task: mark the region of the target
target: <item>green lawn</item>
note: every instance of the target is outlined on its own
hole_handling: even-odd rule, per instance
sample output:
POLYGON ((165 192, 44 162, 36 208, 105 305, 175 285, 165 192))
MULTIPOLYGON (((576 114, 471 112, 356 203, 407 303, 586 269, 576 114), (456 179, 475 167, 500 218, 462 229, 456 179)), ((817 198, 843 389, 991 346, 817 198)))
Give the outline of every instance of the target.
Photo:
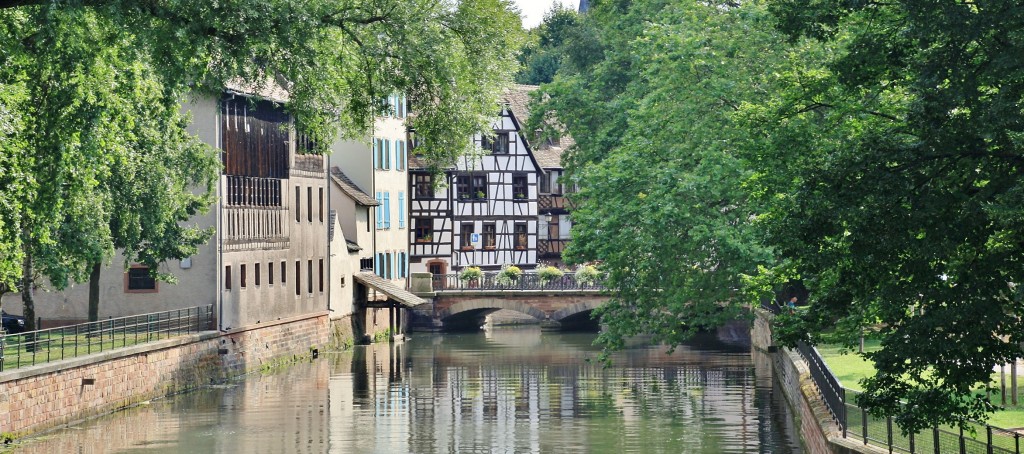
MULTIPOLYGON (((874 369, 872 364, 857 354, 856 351, 843 353, 841 348, 836 345, 819 345, 817 348, 830 369, 844 387, 861 392, 863 389, 859 381, 874 374, 874 369)), ((995 413, 989 418, 988 425, 1004 428, 1017 428, 1024 427, 1024 370, 1018 370, 1018 405, 1014 406, 1009 403, 1010 397, 1010 387, 1009 371, 1007 371, 1007 403, 1005 409, 995 413)), ((879 348, 878 340, 870 340, 865 342, 865 351, 873 351, 879 348)), ((1001 404, 1001 395, 992 395, 993 401, 1001 404)), ((999 373, 997 372, 992 375, 994 382, 999 385, 999 373)))

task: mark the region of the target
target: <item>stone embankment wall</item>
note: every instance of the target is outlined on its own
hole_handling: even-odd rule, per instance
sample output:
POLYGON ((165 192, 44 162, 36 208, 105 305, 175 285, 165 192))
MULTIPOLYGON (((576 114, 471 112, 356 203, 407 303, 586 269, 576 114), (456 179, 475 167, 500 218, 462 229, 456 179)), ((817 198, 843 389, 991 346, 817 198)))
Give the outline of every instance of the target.
POLYGON ((134 405, 155 398, 191 389, 309 355, 313 349, 327 345, 332 334, 331 323, 327 313, 318 313, 222 332, 211 331, 104 352, 0 373, 0 432, 17 437, 26 435, 134 405))
POLYGON ((751 333, 752 344, 757 349, 771 353, 774 377, 784 393, 786 400, 798 419, 800 434, 806 452, 813 454, 854 454, 859 453, 874 454, 887 452, 871 446, 867 446, 842 437, 841 429, 832 419, 811 377, 806 364, 799 354, 792 350, 776 347, 772 340, 771 322, 774 316, 769 312, 757 309, 751 333))

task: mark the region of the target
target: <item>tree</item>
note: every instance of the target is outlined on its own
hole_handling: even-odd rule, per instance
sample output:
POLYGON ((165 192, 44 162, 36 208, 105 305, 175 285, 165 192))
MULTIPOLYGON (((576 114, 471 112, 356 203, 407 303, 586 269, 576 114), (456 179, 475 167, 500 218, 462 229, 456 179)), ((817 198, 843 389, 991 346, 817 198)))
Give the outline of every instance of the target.
POLYGON ((794 42, 813 41, 835 49, 822 69, 805 77, 781 95, 773 144, 764 148, 766 161, 793 163, 776 171, 794 183, 765 219, 772 243, 812 285, 816 303, 800 322, 813 333, 838 325, 837 336, 851 345, 864 327, 877 327, 883 350, 869 355, 878 373, 863 383, 867 391, 859 401, 877 415, 892 415, 906 433, 942 424, 961 424, 969 418, 982 419, 995 407, 985 396, 993 368, 1020 356, 1024 330, 1019 284, 1024 277, 1019 261, 1022 248, 1021 174, 1024 114, 1019 107, 1024 95, 1024 69, 1009 56, 1024 53, 1024 10, 1018 2, 953 3, 902 1, 874 4, 778 1, 772 10, 794 42))
POLYGON ((984 396, 993 367, 1020 357, 1024 330, 1021 317, 1021 173, 1024 71, 1012 56, 1024 54, 1022 7, 1008 0, 980 4, 897 1, 885 4, 783 1, 707 4, 652 0, 598 3, 581 21, 592 40, 565 47, 559 76, 545 90, 533 124, 553 113, 578 142, 568 157, 568 170, 580 185, 568 260, 602 260, 618 293, 601 315, 610 329, 600 338, 608 347, 620 346, 623 336, 646 332, 674 346, 695 328, 721 323, 741 296, 736 290, 750 290, 750 303, 791 279, 798 279, 812 291, 809 311, 782 319, 786 342, 837 340, 852 346, 864 329, 876 329, 883 349, 866 355, 878 370, 858 402, 876 416, 893 416, 904 432, 984 418, 994 407, 984 396))
MULTIPOLYGON (((32 293, 37 277, 45 277, 58 286, 70 280, 82 281, 94 264, 111 256, 116 238, 110 229, 128 225, 112 216, 116 185, 111 176, 130 155, 151 157, 172 150, 188 149, 191 139, 173 129, 160 141, 133 141, 132 134, 158 125, 146 120, 154 112, 160 126, 173 125, 181 119, 159 112, 179 104, 185 97, 218 94, 229 80, 260 88, 273 79, 287 87, 290 99, 286 107, 294 116, 301 131, 325 148, 339 134, 360 138, 385 105, 381 99, 393 92, 405 92, 418 115, 410 120, 417 133, 425 159, 441 169, 470 147, 469 137, 489 124, 504 83, 511 78, 520 37, 518 17, 505 0, 446 2, 394 0, 376 2, 311 0, 303 2, 246 0, 211 4, 205 1, 145 2, 110 0, 81 0, 57 4, 41 1, 8 2, 0 6, 0 134, 4 135, 0 199, 0 248, 18 253, 0 255, 0 276, 8 286, 18 280, 29 325, 35 321, 32 293), (142 65, 139 82, 153 89, 141 90, 129 80, 137 65, 142 65)), ((179 217, 180 207, 169 206, 151 222, 141 219, 140 258, 158 249, 150 229, 179 217)))
POLYGON ((562 56, 561 46, 569 41, 581 38, 577 29, 577 12, 559 3, 555 3, 545 14, 541 23, 537 28, 528 31, 528 38, 519 56, 520 68, 515 78, 517 83, 532 85, 537 85, 551 82, 561 64, 562 56))
POLYGON ((735 117, 743 104, 760 102, 774 85, 764 74, 784 62, 781 36, 766 25, 768 15, 763 3, 752 2, 736 8, 684 2, 599 3, 585 18, 598 52, 573 52, 573 71, 564 71, 546 88, 543 108, 535 109, 534 125, 542 121, 545 113, 553 112, 578 143, 567 157, 567 170, 580 189, 574 197, 572 240, 565 257, 574 262, 600 261, 609 274, 607 285, 617 290, 610 302, 598 310, 607 328, 598 340, 609 348, 621 347, 626 337, 645 333, 674 346, 700 330, 717 326, 740 315, 745 302, 735 294, 743 274, 752 274, 758 265, 770 263, 772 254, 761 242, 752 220, 756 214, 743 184, 752 174, 743 151, 755 138, 735 117))

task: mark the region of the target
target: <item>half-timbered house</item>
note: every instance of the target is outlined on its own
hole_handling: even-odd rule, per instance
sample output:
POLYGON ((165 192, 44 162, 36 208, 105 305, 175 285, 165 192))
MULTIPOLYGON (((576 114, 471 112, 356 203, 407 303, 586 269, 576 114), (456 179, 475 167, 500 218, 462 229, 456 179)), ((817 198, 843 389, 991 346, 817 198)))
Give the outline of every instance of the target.
MULTIPOLYGON (((473 139, 483 152, 460 158, 454 167, 444 171, 445 185, 435 185, 431 174, 414 159, 410 171, 411 214, 410 249, 411 270, 440 274, 457 271, 469 266, 495 270, 506 264, 512 264, 527 269, 537 266, 539 183, 543 172, 532 151, 523 129, 526 117, 515 111, 513 103, 505 102, 489 134, 477 134, 473 139)), ((518 86, 509 93, 515 96, 529 88, 518 86)))

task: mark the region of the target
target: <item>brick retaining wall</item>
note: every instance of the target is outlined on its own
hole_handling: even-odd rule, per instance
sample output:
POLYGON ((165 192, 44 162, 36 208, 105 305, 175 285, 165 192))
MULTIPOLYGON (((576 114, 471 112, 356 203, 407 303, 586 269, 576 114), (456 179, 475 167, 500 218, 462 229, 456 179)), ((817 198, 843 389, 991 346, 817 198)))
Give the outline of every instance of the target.
POLYGON ((318 313, 222 332, 204 332, 0 373, 0 432, 22 436, 113 411, 155 398, 191 389, 309 354, 310 350, 327 344, 331 330, 327 313, 318 313))

